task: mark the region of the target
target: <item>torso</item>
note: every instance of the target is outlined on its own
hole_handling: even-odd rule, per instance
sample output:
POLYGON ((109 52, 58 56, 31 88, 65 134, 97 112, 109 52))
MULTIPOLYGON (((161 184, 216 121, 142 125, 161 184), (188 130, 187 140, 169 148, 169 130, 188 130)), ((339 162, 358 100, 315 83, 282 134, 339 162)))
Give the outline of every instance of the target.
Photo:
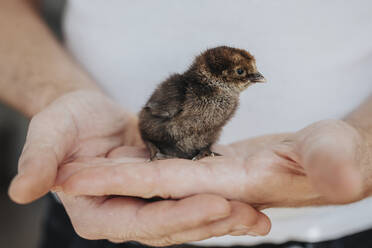
MULTIPOLYGON (((175 1, 171 0, 145 1, 113 0, 109 2, 97 0, 73 0, 68 3, 65 19, 66 44, 77 60, 82 64, 113 98, 126 108, 137 113, 145 103, 157 84, 162 81, 171 73, 185 71, 195 55, 208 48, 220 45, 228 45, 246 49, 256 57, 257 67, 267 79, 267 84, 252 86, 241 94, 239 109, 223 130, 220 141, 226 143, 268 133, 292 132, 321 119, 342 118, 360 104, 372 91, 372 14, 372 2, 368 0, 345 1, 335 0, 235 0, 175 1)), ((268 212, 273 222, 272 232, 265 238, 237 237, 226 237, 210 240, 203 243, 215 245, 248 244, 263 242, 284 242, 290 239, 316 241, 336 238, 372 226, 372 200, 367 200, 346 206, 291 209, 275 209, 268 212)))
POLYGON ((174 122, 170 123, 175 131, 181 129, 186 133, 182 133, 182 137, 174 137, 179 140, 179 145, 187 149, 193 148, 192 154, 201 149, 209 147, 218 140, 223 127, 230 118, 231 118, 237 107, 239 99, 239 95, 228 92, 220 92, 221 90, 216 88, 206 89, 204 94, 201 89, 192 89, 189 88, 186 93, 185 101, 183 104, 183 111, 177 115, 174 122), (199 140, 198 144, 188 145, 188 140, 199 140))

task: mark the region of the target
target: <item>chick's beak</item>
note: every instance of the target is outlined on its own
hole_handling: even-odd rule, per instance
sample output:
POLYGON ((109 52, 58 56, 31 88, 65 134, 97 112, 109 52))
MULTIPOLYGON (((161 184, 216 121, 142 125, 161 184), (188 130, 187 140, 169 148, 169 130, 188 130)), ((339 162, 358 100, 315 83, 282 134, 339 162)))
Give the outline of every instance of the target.
POLYGON ((249 78, 250 82, 255 83, 262 83, 266 82, 266 81, 265 77, 260 73, 259 72, 249 75, 249 78))

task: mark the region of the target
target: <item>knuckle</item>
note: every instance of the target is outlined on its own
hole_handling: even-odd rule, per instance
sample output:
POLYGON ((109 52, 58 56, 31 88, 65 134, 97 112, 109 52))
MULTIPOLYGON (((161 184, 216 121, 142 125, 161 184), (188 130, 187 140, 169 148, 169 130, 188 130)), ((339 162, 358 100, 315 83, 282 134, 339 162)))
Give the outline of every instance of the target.
POLYGON ((152 168, 153 172, 152 174, 153 176, 148 177, 144 180, 148 180, 148 187, 149 185, 146 195, 149 198, 156 196, 159 196, 166 199, 168 197, 162 193, 160 188, 162 175, 163 174, 161 168, 157 162, 158 161, 155 161, 151 168, 152 168))
POLYGON ((174 245, 183 243, 183 242, 177 239, 176 239, 171 235, 167 235, 163 237, 162 237, 160 241, 160 245, 166 245, 166 246, 170 245, 174 245))
POLYGON ((125 240, 133 240, 150 245, 156 244, 154 243, 159 240, 160 240, 161 237, 157 234, 156 234, 155 230, 148 230, 147 228, 141 227, 137 227, 128 231, 126 236, 122 236, 121 238, 125 240))
POLYGON ((153 247, 160 247, 172 245, 172 243, 169 243, 167 239, 145 239, 143 240, 137 240, 137 242, 139 242, 145 245, 153 247))
POLYGON ((140 235, 143 237, 136 240, 138 241, 145 244, 153 246, 166 246, 180 244, 186 242, 177 237, 180 235, 174 234, 167 234, 165 235, 160 236, 156 235, 146 235, 146 237, 144 237, 144 235, 140 235))
POLYGON ((211 226, 204 228, 203 232, 199 234, 204 238, 209 238, 222 236, 228 234, 230 232, 228 226, 224 227, 214 226, 211 226))
POLYGON ((77 219, 76 216, 71 216, 71 218, 70 218, 73 228, 77 235, 85 239, 92 240, 103 238, 96 229, 96 225, 90 220, 82 214, 77 219))
POLYGON ((167 246, 167 244, 163 243, 162 240, 140 240, 137 242, 139 242, 145 245, 153 247, 158 247, 167 246))
POLYGON ((156 239, 156 236, 146 230, 140 229, 135 230, 137 231, 131 232, 127 235, 127 239, 129 237, 131 237, 131 239, 139 241, 140 240, 151 240, 156 239))

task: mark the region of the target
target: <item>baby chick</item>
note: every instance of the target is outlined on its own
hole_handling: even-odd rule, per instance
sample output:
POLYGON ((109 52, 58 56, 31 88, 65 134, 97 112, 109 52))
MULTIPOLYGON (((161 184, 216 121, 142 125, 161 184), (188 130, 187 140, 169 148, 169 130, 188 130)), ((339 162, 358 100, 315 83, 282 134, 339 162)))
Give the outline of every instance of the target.
POLYGON ((182 74, 174 74, 159 85, 139 114, 139 127, 142 138, 149 150, 151 160, 177 157, 188 159, 200 159, 207 156, 219 155, 210 150, 211 146, 216 142, 220 135, 222 128, 233 115, 237 108, 239 100, 239 94, 249 86, 254 83, 266 81, 258 71, 255 62, 255 58, 245 50, 223 46, 207 50, 197 57, 187 71, 182 74))

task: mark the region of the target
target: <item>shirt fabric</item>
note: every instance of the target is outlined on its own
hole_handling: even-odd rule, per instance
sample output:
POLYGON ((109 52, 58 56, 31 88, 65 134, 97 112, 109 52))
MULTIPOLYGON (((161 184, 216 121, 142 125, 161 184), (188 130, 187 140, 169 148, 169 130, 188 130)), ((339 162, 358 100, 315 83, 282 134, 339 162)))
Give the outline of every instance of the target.
MULTIPOLYGON (((163 0, 152 1, 148 0, 113 0, 109 1, 91 0, 68 1, 64 21, 64 32, 66 45, 76 59, 120 105, 137 113, 147 100, 157 85, 172 73, 185 71, 195 56, 205 49, 223 45, 246 49, 256 57, 258 70, 266 77, 268 84, 253 85, 241 94, 240 106, 232 120, 224 127, 220 142, 227 143, 263 134, 296 131, 318 120, 334 118, 341 118, 358 106, 372 91, 372 2, 368 0, 347 1, 343 0, 234 0, 191 0, 185 1, 163 0)), ((294 239, 312 242, 336 238, 372 227, 372 199, 367 199, 350 205, 309 208, 264 210, 272 220, 272 231, 267 237, 224 237, 211 239, 198 243, 204 245, 246 245, 264 242, 283 242, 294 239)))

